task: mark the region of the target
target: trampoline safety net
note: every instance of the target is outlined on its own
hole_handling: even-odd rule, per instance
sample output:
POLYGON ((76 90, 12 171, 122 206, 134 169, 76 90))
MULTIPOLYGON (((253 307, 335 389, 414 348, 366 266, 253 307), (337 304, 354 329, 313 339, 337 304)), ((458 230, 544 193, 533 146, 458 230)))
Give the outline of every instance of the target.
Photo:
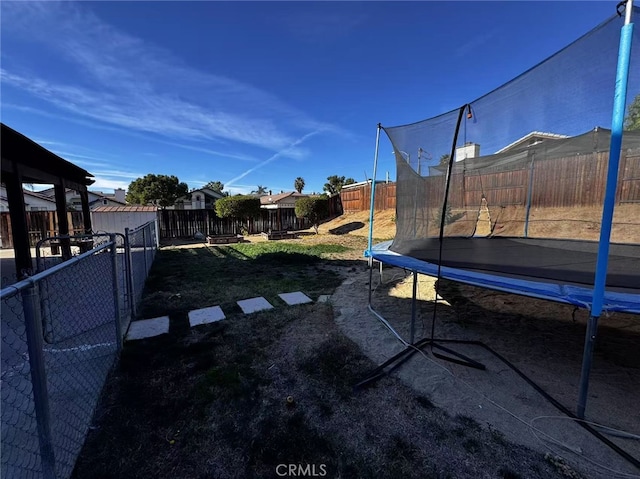
MULTIPOLYGON (((390 249, 398 253, 431 261, 438 254, 439 239, 442 232, 442 264, 458 267, 516 273, 524 268, 528 277, 553 279, 560 262, 572 262, 571 255, 577 250, 592 251, 590 259, 577 258, 579 274, 570 277, 567 281, 592 284, 606 183, 619 43, 623 18, 614 16, 557 53, 502 86, 456 110, 413 124, 383 128, 393 146, 397 170, 396 195, 396 235, 390 249), (556 257, 550 266, 536 268, 535 246, 554 248, 556 257), (468 265, 462 252, 461 238, 474 238, 479 247, 468 265), (530 254, 510 253, 506 239, 530 243, 530 254), (505 238, 499 251, 489 254, 481 246, 496 238, 505 238), (450 176, 447 192, 447 174, 450 167, 450 176)), ((612 286, 640 287, 640 273, 636 247, 640 241, 640 37, 636 27, 632 41, 624 129, 611 238, 611 257, 632 258, 636 265, 627 262, 627 272, 613 282, 612 286)), ((640 18, 640 8, 634 7, 634 18, 640 18)))

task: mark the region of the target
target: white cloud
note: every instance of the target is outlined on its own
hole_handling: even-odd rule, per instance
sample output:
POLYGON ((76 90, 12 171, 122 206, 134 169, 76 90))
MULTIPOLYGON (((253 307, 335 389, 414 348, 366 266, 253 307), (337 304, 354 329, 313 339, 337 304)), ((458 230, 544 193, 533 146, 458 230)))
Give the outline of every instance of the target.
POLYGON ((43 73, 36 58, 31 64, 13 65, 21 59, 13 57, 0 72, 3 83, 24 91, 59 108, 98 123, 115 125, 119 128, 157 134, 177 140, 196 139, 224 144, 226 149, 233 143, 255 146, 278 152, 283 156, 299 159, 306 157, 306 150, 290 146, 307 130, 339 131, 338 127, 319 123, 264 91, 229 78, 205 73, 187 66, 169 52, 122 32, 103 22, 83 4, 48 2, 5 2, 3 8, 2 29, 26 41, 39 43, 60 59, 61 64, 70 65, 69 73, 62 79, 43 73))
POLYGON ((107 192, 112 189, 114 190, 120 188, 127 190, 130 182, 126 181, 107 179, 100 176, 95 176, 95 183, 89 186, 89 189, 94 190, 102 190, 103 192, 107 192))

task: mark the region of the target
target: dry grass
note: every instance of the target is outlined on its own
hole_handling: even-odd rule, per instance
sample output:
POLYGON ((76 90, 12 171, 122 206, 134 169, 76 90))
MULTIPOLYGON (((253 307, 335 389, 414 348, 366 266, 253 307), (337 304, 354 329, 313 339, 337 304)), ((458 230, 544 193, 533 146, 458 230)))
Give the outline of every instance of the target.
MULTIPOLYGON (((336 326, 331 304, 313 304, 294 307, 278 306, 275 310, 247 316, 233 310, 223 322, 189 329, 184 305, 170 312, 170 334, 155 339, 126 344, 120 361, 107 383, 94 424, 74 471, 74 478, 118 477, 191 478, 275 478, 277 464, 325 465, 327 477, 356 478, 522 478, 565 477, 559 469, 539 453, 508 443, 500 432, 482 427, 467 416, 452 417, 392 376, 367 389, 354 391, 352 387, 375 366, 336 326)), ((303 235, 291 244, 339 244, 353 249, 324 255, 315 267, 333 271, 344 278, 367 269, 362 257, 367 237, 356 233, 329 234, 321 232, 360 220, 359 216, 350 216, 322 226, 320 235, 303 235)), ((174 286, 190 271, 195 277, 188 285, 191 289, 208 274, 208 267, 189 269, 188 257, 201 263, 202 257, 185 248, 174 286)), ((231 283, 237 274, 252 268, 252 261, 227 263, 216 279, 231 283)), ((172 271, 159 263, 154 265, 170 282, 172 271)), ((255 295, 248 282, 242 293, 244 298, 255 295)), ((150 287, 145 294, 148 299, 156 292, 150 287)))
MULTIPOLYGON (((582 207, 580 208, 541 208, 530 210, 529 237, 578 239, 599 241, 602 208, 598 207, 582 207)), ((446 226, 446 235, 471 235, 475 233, 484 236, 489 234, 486 222, 488 214, 491 222, 490 231, 493 236, 523 236, 526 215, 525 208, 521 206, 502 206, 488 205, 488 210, 476 211, 451 210, 451 216, 456 219, 446 226)), ((637 243, 640 236, 640 204, 617 205, 614 211, 612 234, 611 238, 612 242, 629 243, 637 243)), ((369 211, 347 213, 336 219, 321 226, 320 233, 327 233, 331 230, 351 224, 361 224, 360 228, 348 234, 367 237, 369 230, 369 211)), ((395 210, 375 212, 373 237, 381 239, 393 239, 396 233, 395 210)), ((424 210, 416 213, 420 217, 430 218, 428 235, 437 235, 439 226, 437 212, 424 210)))
POLYGON ((321 304, 244 317, 233 317, 223 323, 190 331, 174 332, 170 337, 126 346, 119 367, 110 380, 101 405, 99 418, 77 463, 74 477, 237 478, 275 478, 278 464, 325 465, 328 477, 357 478, 416 478, 435 477, 472 478, 563 477, 543 456, 521 447, 509 444, 498 431, 487 431, 469 417, 451 417, 395 379, 387 377, 372 388, 354 392, 352 386, 375 366, 354 344, 336 330, 330 306, 321 304))

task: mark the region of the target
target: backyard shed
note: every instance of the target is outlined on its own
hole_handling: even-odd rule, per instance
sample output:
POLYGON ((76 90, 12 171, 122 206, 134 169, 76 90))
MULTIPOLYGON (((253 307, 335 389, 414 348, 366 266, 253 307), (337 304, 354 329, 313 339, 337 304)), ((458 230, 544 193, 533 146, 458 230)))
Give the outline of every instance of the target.
MULTIPOLYGON (((92 210, 91 215, 94 232, 125 233, 125 228, 133 229, 148 222, 153 221, 156 226, 156 232, 158 233, 157 207, 153 206, 140 206, 133 205, 129 206, 99 206, 92 210)), ((159 238, 159 233, 155 237, 159 238)))

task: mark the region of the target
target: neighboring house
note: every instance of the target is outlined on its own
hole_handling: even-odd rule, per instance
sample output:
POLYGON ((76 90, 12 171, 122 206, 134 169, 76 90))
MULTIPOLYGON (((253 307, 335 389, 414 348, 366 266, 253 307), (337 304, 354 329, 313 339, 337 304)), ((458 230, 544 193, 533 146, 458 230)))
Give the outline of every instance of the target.
POLYGON ((274 195, 266 195, 260 196, 261 208, 269 210, 286 209, 295 209, 296 201, 301 198, 308 197, 308 195, 295 192, 287 192, 274 195))
POLYGON ((569 136, 555 133, 533 131, 497 151, 495 154, 503 153, 511 150, 515 150, 524 147, 530 147, 538 144, 546 140, 557 140, 569 138, 569 136))
MULTIPOLYGON (((362 187, 371 185, 372 181, 373 180, 367 180, 359 182, 353 183, 352 183, 342 186, 341 192, 346 190, 346 191, 354 189, 357 189, 362 187)), ((376 184, 389 183, 389 182, 388 178, 387 180, 376 180, 375 182, 376 184)), ((331 195, 326 194, 329 196, 331 195)))
MULTIPOLYGON (((38 192, 34 192, 23 189, 24 198, 26 211, 56 211, 55 200, 47 197, 38 192)), ((9 208, 5 186, 0 186, 0 212, 8 212, 9 208)))
MULTIPOLYGON (((101 191, 95 191, 89 190, 88 193, 89 208, 92 210, 99 206, 122 206, 126 205, 125 197, 127 192, 123 189, 119 188, 114 190, 113 194, 104 193, 101 191)), ((65 192, 67 204, 68 205, 78 211, 81 211, 81 202, 80 195, 74 190, 70 189, 66 189, 65 192)), ((55 200, 55 196, 54 187, 40 191, 39 194, 55 200)))
POLYGON ((207 188, 201 188, 193 190, 183 197, 177 199, 174 205, 166 208, 167 209, 171 209, 182 210, 189 209, 193 210, 198 209, 213 209, 216 201, 226 196, 225 195, 215 190, 207 188))
POLYGON ((301 198, 308 197, 308 195, 295 192, 287 192, 274 195, 268 194, 260 197, 261 208, 269 211, 270 221, 271 225, 278 225, 272 229, 282 230, 289 229, 298 229, 300 221, 295 214, 295 202, 301 198))

